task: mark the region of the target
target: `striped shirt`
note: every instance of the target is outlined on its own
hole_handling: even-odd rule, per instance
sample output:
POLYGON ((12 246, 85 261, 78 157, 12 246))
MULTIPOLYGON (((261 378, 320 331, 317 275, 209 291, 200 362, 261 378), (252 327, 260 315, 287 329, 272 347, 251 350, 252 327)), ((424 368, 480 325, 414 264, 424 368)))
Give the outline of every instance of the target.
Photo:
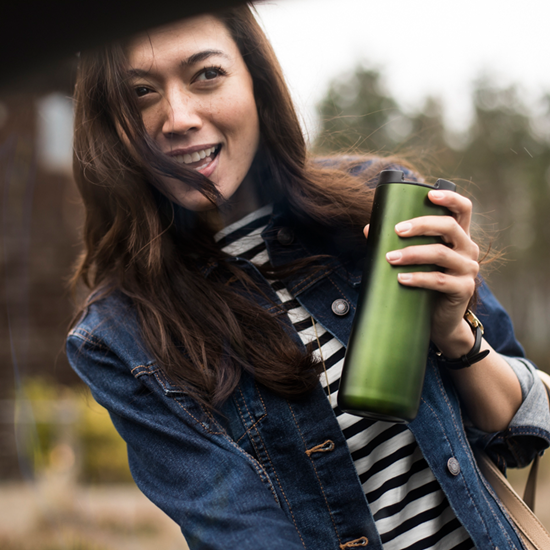
MULTIPOLYGON (((466 550, 474 548, 471 539, 456 517, 443 492, 428 465, 413 435, 406 425, 367 419, 344 413, 337 407, 337 396, 345 352, 345 347, 311 317, 280 281, 270 280, 269 282, 285 307, 289 317, 304 344, 311 346, 314 354, 320 362, 324 362, 325 370, 320 380, 330 402, 345 438, 385 550, 466 550)), ((260 235, 270 219, 271 206, 266 206, 220 231, 215 237, 225 253, 246 259, 260 266, 269 263, 266 247, 260 235)))

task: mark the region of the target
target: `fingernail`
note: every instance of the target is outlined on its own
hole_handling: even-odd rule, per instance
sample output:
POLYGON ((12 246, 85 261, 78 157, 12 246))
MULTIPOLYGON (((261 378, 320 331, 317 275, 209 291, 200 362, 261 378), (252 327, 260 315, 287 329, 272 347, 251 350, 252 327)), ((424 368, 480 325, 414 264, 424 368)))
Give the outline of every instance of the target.
POLYGON ((405 233, 409 231, 411 229, 412 225, 411 223, 407 222, 401 222, 395 226, 395 229, 400 233, 405 233))
POLYGON ((412 275, 408 273, 399 273, 398 276, 398 281, 401 282, 407 282, 411 280, 412 279, 412 275))
POLYGON ((397 251, 391 251, 386 254, 386 259, 391 262, 391 261, 395 261, 400 260, 402 256, 401 252, 397 251))
POLYGON ((444 194, 442 192, 438 191, 430 191, 430 197, 432 198, 439 199, 443 198, 444 194))

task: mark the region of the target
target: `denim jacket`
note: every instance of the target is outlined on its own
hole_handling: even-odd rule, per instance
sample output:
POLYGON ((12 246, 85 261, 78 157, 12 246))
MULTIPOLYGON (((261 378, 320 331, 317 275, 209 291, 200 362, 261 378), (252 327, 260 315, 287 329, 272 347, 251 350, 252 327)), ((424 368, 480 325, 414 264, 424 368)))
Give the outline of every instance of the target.
MULTIPOLYGON (((327 550, 364 547, 379 550, 383 548, 342 432, 320 383, 312 393, 295 401, 286 401, 255 382, 250 375, 244 374, 232 396, 215 415, 205 409, 166 377, 143 344, 135 313, 129 301, 116 292, 88 307, 68 337, 67 350, 72 366, 91 389, 96 400, 109 410, 114 424, 127 443, 130 468, 138 487, 179 525, 191 549, 288 550, 296 549, 327 550)), ((419 412, 409 427, 456 514, 479 550, 523 548, 494 492, 479 471, 472 453, 472 444, 484 448, 501 468, 525 466, 550 443, 550 419, 545 392, 527 360, 510 360, 521 380, 523 403, 506 431, 490 434, 469 427, 453 385, 431 350, 419 412)), ((330 254, 314 274, 290 276, 282 281, 314 319, 342 343, 347 343, 357 302, 362 263, 339 258, 337 246, 296 223, 289 214, 275 207, 270 223, 262 234, 274 266, 314 254, 330 254), (334 315, 330 305, 337 299, 345 299, 351 307, 347 316, 334 315)), ((485 326, 485 337, 498 352, 511 357, 523 358, 523 350, 515 338, 509 317, 485 285, 481 287, 477 314, 485 326)), ((232 259, 258 281, 264 281, 255 267, 245 259, 232 259)), ((266 285, 267 298, 257 298, 267 308, 280 301, 274 292, 266 285)))

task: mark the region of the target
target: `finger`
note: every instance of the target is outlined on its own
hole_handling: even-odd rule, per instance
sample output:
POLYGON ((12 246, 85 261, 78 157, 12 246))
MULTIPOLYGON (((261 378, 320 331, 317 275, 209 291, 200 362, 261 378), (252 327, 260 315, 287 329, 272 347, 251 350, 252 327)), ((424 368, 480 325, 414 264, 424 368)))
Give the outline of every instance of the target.
POLYGON ((412 246, 389 252, 386 254, 386 258, 389 263, 395 266, 420 265, 436 265, 446 270, 448 274, 457 275, 468 275, 475 278, 479 271, 479 265, 476 259, 460 253, 442 244, 431 244, 427 245, 412 246))
POLYGON ((370 224, 368 224, 364 227, 363 232, 365 237, 368 238, 369 231, 370 227, 370 224))
POLYGON ((395 227, 395 231, 400 237, 427 236, 438 236, 447 244, 451 245, 455 249, 461 250, 473 258, 477 259, 479 252, 479 248, 470 238, 463 228, 459 224, 457 220, 450 216, 424 216, 399 223, 395 227))
POLYGON ((468 235, 469 235, 473 206, 471 201, 458 193, 450 191, 438 191, 430 191, 428 194, 430 201, 437 205, 446 207, 451 212, 453 216, 468 235))
POLYGON ((475 280, 469 276, 463 276, 459 277, 438 271, 424 272, 398 273, 397 279, 401 285, 432 290, 440 292, 448 296, 454 302, 458 305, 468 301, 475 291, 475 280))

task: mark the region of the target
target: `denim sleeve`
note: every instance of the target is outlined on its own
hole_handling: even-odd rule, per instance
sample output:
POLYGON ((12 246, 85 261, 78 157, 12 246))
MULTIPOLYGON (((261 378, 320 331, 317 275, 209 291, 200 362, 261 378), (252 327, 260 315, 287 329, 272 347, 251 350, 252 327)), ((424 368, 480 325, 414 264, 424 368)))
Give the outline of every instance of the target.
POLYGON ((72 366, 90 388, 95 399, 108 410, 116 429, 126 442, 131 471, 135 481, 144 494, 180 525, 190 549, 227 550, 255 550, 268 547, 275 550, 304 549, 298 533, 282 509, 267 474, 255 458, 242 450, 219 426, 211 415, 204 415, 204 410, 187 396, 169 398, 131 373, 145 367, 128 365, 122 354, 96 338, 81 336, 73 331, 67 341, 67 353, 72 366))
POLYGON ((536 454, 542 454, 550 444, 550 410, 546 391, 536 372, 538 368, 525 358, 523 349, 515 337, 511 321, 508 315, 484 283, 479 291, 480 303, 476 312, 485 327, 485 337, 495 350, 501 354, 515 372, 522 390, 522 403, 506 430, 495 433, 487 433, 470 426, 467 428, 470 440, 475 444, 485 449, 494 462, 504 471, 508 467, 525 467, 533 460, 536 454))

